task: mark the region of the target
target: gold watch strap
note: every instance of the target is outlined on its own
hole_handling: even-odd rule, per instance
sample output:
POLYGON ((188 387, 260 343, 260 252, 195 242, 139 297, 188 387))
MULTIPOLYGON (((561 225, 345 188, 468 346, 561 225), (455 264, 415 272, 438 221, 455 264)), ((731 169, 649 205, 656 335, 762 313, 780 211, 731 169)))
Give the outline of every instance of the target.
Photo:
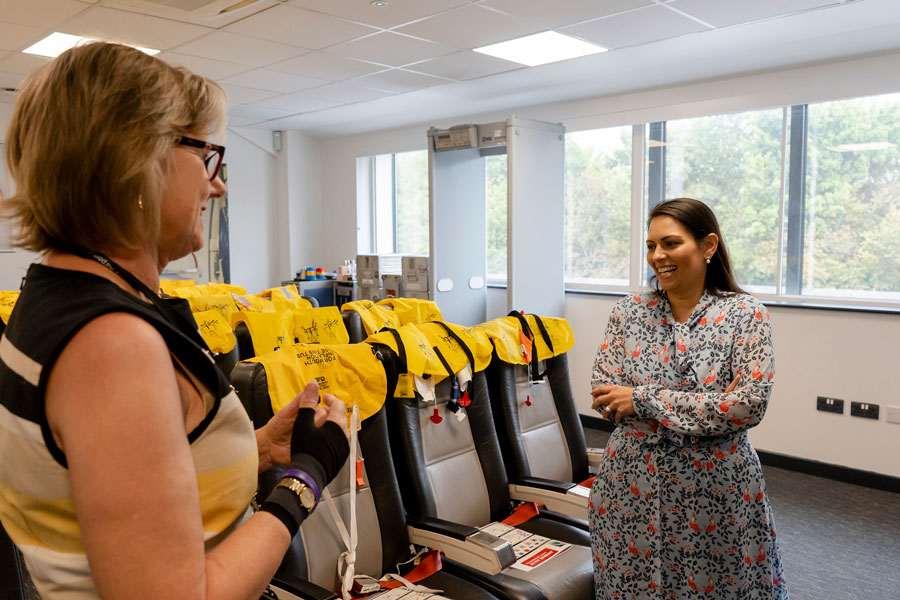
POLYGON ((297 496, 301 506, 309 512, 310 514, 315 506, 309 507, 304 505, 302 494, 308 487, 306 484, 292 477, 285 477, 279 481, 276 487, 284 487, 294 492, 297 496))

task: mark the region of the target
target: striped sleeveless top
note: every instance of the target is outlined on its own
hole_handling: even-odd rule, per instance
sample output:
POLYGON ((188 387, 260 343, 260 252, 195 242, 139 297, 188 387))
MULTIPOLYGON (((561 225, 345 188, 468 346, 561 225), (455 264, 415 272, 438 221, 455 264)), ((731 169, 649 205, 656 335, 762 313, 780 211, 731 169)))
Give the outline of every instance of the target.
MULTIPOLYGON (((44 409, 44 396, 50 372, 62 349, 79 329, 96 317, 113 312, 125 312, 139 316, 155 327, 164 339, 174 360, 182 366, 202 392, 206 405, 206 417, 188 436, 196 472, 207 552, 250 516, 249 506, 257 484, 258 451, 252 424, 222 372, 215 366, 208 351, 163 318, 157 308, 129 294, 110 281, 96 275, 33 264, 29 269, 24 287, 0 343, 0 522, 22 553, 31 577, 44 600, 55 598, 78 599, 97 598, 74 509, 66 459, 52 437, 44 409)), ((175 301, 172 307, 191 318, 186 301, 175 301)))

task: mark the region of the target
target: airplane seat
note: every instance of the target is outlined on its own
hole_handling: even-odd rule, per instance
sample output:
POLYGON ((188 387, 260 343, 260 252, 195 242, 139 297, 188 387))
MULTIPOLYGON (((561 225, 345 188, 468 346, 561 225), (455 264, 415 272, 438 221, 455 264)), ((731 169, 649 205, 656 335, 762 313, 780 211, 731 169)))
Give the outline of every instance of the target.
MULTIPOLYGON (((410 561, 412 557, 406 529, 406 522, 387 437, 386 409, 382 407, 377 413, 362 421, 358 436, 362 465, 360 471, 349 460, 328 487, 335 507, 345 527, 350 525, 350 473, 354 473, 358 534, 356 573, 379 578, 385 573, 396 571, 396 565, 410 561), (357 475, 363 482, 358 486, 357 475)), ((339 557, 346 549, 327 501, 323 498, 313 514, 302 525, 277 573, 278 577, 299 577, 325 589, 341 589, 336 567, 339 557)), ((232 372, 232 382, 255 427, 263 426, 273 414, 264 367, 257 363, 239 363, 232 372)), ((452 573, 455 566, 443 560, 445 567, 416 582, 429 588, 443 590, 443 596, 457 600, 498 600, 494 594, 452 573)), ((276 468, 261 474, 257 499, 264 499, 279 480, 282 469, 276 468)), ((386 397, 392 396, 394 383, 389 376, 386 397)))
MULTIPOLYGON (((469 385, 471 405, 454 413, 448 405, 450 396, 449 377, 435 386, 436 401, 425 402, 418 394, 415 398, 395 398, 391 405, 390 436, 397 450, 395 455, 403 499, 409 514, 407 520, 415 526, 419 519, 435 519, 491 531, 506 530, 495 523, 510 518, 514 504, 510 496, 510 487, 494 426, 484 371, 475 373, 469 385), (465 418, 457 417, 464 410, 465 418)), ((592 558, 589 537, 580 520, 541 509, 538 515, 514 526, 520 531, 502 534, 512 537, 533 534, 572 545, 563 552, 529 570, 505 564, 496 572, 481 571, 481 578, 492 581, 502 595, 518 598, 528 597, 555 600, 590 597, 593 592, 592 558)))

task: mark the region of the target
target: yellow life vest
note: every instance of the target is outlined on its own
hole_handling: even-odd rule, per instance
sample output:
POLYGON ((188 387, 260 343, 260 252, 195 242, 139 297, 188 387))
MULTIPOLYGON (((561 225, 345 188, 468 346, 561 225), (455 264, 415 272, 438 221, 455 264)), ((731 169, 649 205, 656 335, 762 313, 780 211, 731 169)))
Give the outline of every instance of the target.
POLYGON ((362 323, 368 336, 385 328, 389 328, 396 329, 400 324, 396 316, 392 310, 383 306, 379 306, 368 300, 360 300, 342 304, 341 311, 352 310, 359 313, 362 323))
POLYGON ((527 314, 526 319, 533 335, 533 341, 538 360, 545 360, 551 357, 567 352, 574 344, 574 335, 566 319, 560 318, 536 316, 532 314, 527 314), (547 344, 543 331, 547 334, 552 345, 552 350, 547 344))
POLYGON ((211 295, 228 294, 233 294, 243 295, 247 293, 246 287, 230 284, 214 282, 210 282, 207 286, 211 295))
POLYGON ((259 356, 285 346, 293 345, 294 335, 293 315, 289 312, 282 313, 268 312, 236 311, 232 316, 232 330, 241 322, 246 323, 252 340, 255 354, 259 356))
POLYGON ((519 321, 514 317, 507 316, 494 319, 473 327, 483 331, 493 343, 499 359, 510 364, 529 364, 521 348, 525 337, 522 331, 519 321))
POLYGON ((442 321, 443 317, 435 302, 429 300, 404 298, 387 298, 378 302, 377 306, 391 307, 399 325, 403 325, 409 323, 423 323, 433 321, 442 321))
POLYGON ((354 402, 358 406, 362 420, 377 412, 385 402, 387 391, 387 377, 382 363, 375 355, 370 344, 312 345, 300 344, 283 347, 274 352, 248 360, 262 364, 265 369, 273 411, 277 411, 287 404, 311 381, 317 381, 322 393, 330 393, 343 401, 348 408, 348 416, 354 402))
POLYGON ((276 312, 299 310, 308 310, 314 308, 308 299, 300 297, 299 295, 293 298, 288 298, 274 294, 271 297, 271 304, 276 312))
POLYGON ((214 309, 204 311, 192 312, 193 316, 198 325, 200 333, 210 350, 216 353, 226 353, 231 351, 236 345, 236 339, 230 324, 230 320, 226 319, 220 311, 214 309))
POLYGON ((260 295, 265 298, 271 298, 278 297, 288 299, 299 298, 300 296, 295 286, 291 285, 292 286, 281 286, 264 290, 260 295))
POLYGON ((226 319, 226 323, 231 323, 231 317, 234 312, 238 310, 237 306, 233 298, 230 294, 219 294, 217 295, 205 295, 195 296, 187 298, 192 312, 199 312, 212 310, 216 310, 226 319))
POLYGON ((240 294, 233 293, 232 296, 240 311, 245 312, 276 312, 274 307, 271 302, 256 295, 240 294))
POLYGON ((8 323, 9 318, 20 293, 19 291, 2 291, 0 294, 0 317, 4 324, 8 323))
POLYGON ((189 298, 207 294, 205 290, 201 290, 198 286, 183 286, 179 287, 173 288, 170 295, 174 297, 183 298, 189 298))
POLYGON ((160 291, 164 294, 175 297, 174 290, 181 287, 192 287, 196 285, 195 280, 178 280, 160 279, 160 291))
MULTIPOLYGON (((437 322, 430 322, 415 325, 427 338, 432 348, 437 347, 453 372, 457 373, 469 364, 472 373, 484 370, 491 361, 493 347, 487 334, 482 330, 472 327, 465 327, 457 324, 437 322), (474 364, 470 364, 468 353, 471 353, 474 364), (460 340, 465 347, 460 346, 460 340), (445 327, 450 329, 449 333, 445 327)), ((438 367, 443 375, 447 375, 447 371, 438 358, 438 367)))
POLYGON ((315 343, 326 344, 349 344, 349 336, 339 310, 335 305, 327 307, 311 308, 292 311, 294 336, 300 343, 311 344, 315 343))

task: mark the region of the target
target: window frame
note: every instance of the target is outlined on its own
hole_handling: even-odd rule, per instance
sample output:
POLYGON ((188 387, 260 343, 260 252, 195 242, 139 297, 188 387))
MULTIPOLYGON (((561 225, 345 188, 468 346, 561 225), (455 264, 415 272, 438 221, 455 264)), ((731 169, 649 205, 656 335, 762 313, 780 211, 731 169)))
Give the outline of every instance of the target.
MULTIPOLYGON (((805 242, 807 150, 809 119, 809 104, 782 106, 781 174, 778 215, 780 227, 777 233, 776 282, 774 293, 752 293, 766 304, 804 308, 847 310, 886 313, 900 313, 900 300, 876 300, 855 296, 842 297, 802 294, 803 276, 803 254, 805 242)), ((666 143, 648 148, 646 143, 647 133, 654 139, 665 142, 667 120, 632 125, 631 250, 628 285, 565 281, 565 291, 573 293, 624 295, 646 290, 649 279, 643 250, 644 222, 651 207, 663 199, 666 187, 665 177, 666 143)), ((720 114, 738 114, 768 109, 755 109, 720 114)), ((874 97, 887 94, 875 94, 859 98, 874 97)), ((836 101, 851 101, 858 98, 850 98, 836 101)), ((716 115, 701 115, 695 118, 716 115)))

